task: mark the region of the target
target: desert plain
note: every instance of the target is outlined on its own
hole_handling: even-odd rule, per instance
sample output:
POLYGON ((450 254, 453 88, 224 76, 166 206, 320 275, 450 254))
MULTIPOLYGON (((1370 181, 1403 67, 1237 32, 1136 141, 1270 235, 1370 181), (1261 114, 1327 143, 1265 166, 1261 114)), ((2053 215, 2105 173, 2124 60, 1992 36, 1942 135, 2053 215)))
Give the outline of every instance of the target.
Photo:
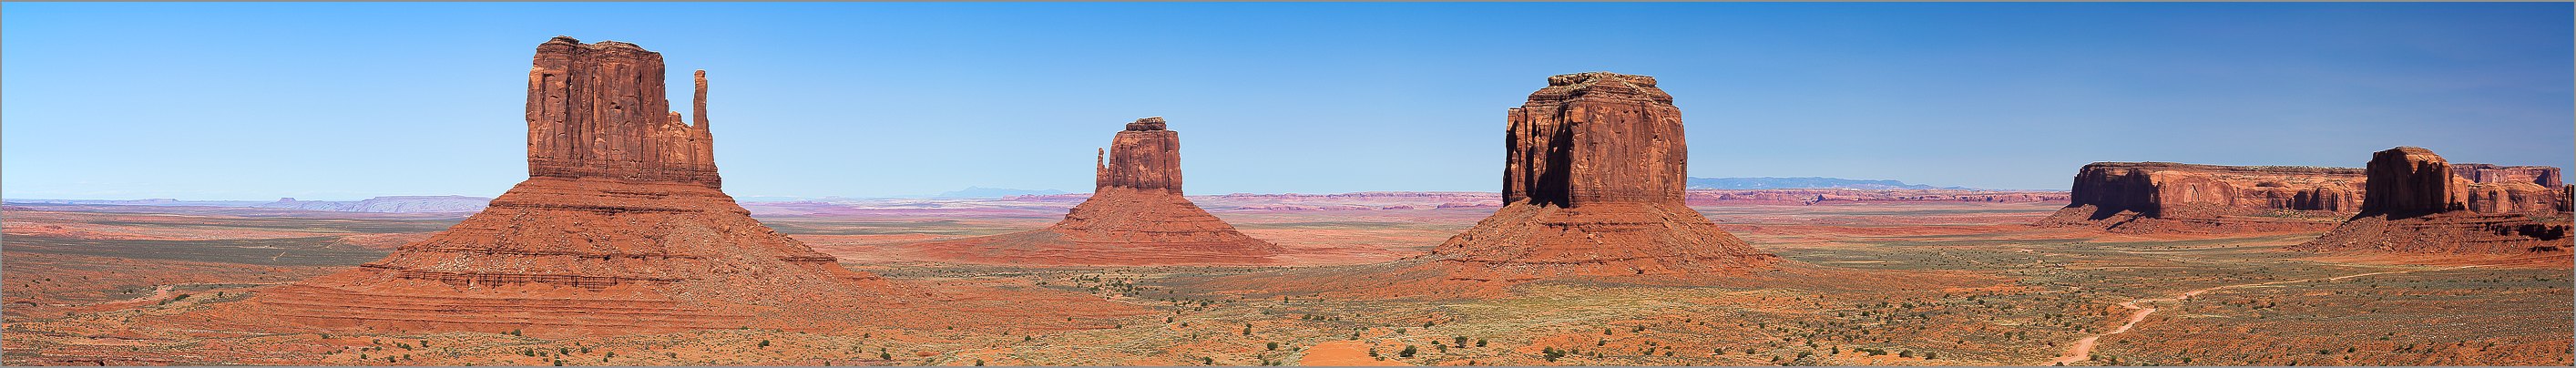
POLYGON ((982 199, 894 199, 743 203, 759 221, 858 271, 937 290, 945 299, 1063 320, 1038 323, 960 313, 893 310, 869 316, 910 321, 823 330, 748 326, 658 333, 548 335, 514 331, 332 331, 226 315, 226 307, 288 284, 371 262, 463 220, 465 212, 370 213, 266 208, 14 203, 2 209, 6 334, 0 364, 36 365, 1400 365, 2570 365, 2571 268, 2564 252, 2523 255, 2425 255, 2287 251, 2322 231, 2126 234, 2085 228, 2033 226, 2068 204, 2062 193, 2021 192, 2004 201, 1966 201, 1959 192, 1926 200, 1863 200, 1867 198, 1928 198, 1849 189, 1827 201, 1717 200, 1712 198, 1780 198, 1693 190, 1689 207, 1783 260, 1774 270, 1735 277, 1563 277, 1486 289, 1440 288, 1390 272, 1496 211, 1496 193, 1367 193, 1336 195, 1208 195, 1189 198, 1245 233, 1283 247, 1268 265, 1115 267, 984 263, 912 244, 1043 229, 1084 198, 1080 194, 982 199))

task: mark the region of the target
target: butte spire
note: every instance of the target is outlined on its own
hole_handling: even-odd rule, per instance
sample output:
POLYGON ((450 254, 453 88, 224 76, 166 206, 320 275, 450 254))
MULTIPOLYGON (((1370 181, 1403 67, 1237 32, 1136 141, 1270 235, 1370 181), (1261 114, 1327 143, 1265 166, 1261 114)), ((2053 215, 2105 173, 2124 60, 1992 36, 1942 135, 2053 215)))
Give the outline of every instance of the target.
POLYGON ((276 288, 254 299, 281 320, 306 326, 407 331, 510 331, 561 336, 602 331, 618 333, 775 325, 774 321, 817 319, 807 314, 899 305, 906 295, 875 275, 845 269, 827 256, 758 222, 720 188, 706 109, 707 85, 703 70, 697 74, 693 124, 685 123, 665 99, 662 55, 631 44, 611 41, 586 44, 567 36, 539 44, 529 76, 526 109, 528 178, 491 202, 488 208, 427 239, 401 246, 394 254, 359 267, 276 288))
POLYGON ((1680 111, 1652 77, 1601 72, 1554 75, 1520 107, 1509 109, 1502 191, 1505 206, 1470 229, 1437 246, 1427 258, 1451 266, 1449 279, 1475 281, 1520 281, 1563 275, 1743 274, 1779 262, 1779 257, 1754 249, 1682 203, 1686 174, 1686 148, 1680 111))
POLYGON ((1111 146, 1097 153, 1095 167, 1095 191, 1089 199, 1071 209, 1064 219, 1046 229, 920 244, 920 248, 961 262, 1070 265, 1124 265, 1262 264, 1281 251, 1281 246, 1247 236, 1183 197, 1178 132, 1168 129, 1165 120, 1157 116, 1132 121, 1112 139, 1111 146))

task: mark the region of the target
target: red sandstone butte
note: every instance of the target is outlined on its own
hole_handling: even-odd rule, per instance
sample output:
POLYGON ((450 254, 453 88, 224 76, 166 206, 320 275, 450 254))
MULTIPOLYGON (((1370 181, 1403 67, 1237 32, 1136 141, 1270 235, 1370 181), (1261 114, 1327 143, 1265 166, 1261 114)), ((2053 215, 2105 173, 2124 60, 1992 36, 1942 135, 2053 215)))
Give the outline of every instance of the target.
POLYGON ((2367 250, 2406 253, 2465 254, 2537 254, 2563 257, 2568 255, 2570 219, 2567 209, 2569 187, 2557 182, 2557 167, 2503 167, 2479 164, 2451 164, 2430 150, 2416 147, 2399 147, 2375 153, 2367 167, 2368 187, 2361 213, 2312 241, 2288 248, 2306 251, 2367 250))
POLYGON ((1739 274, 1753 272, 1779 262, 1778 257, 1751 247, 1684 204, 1686 148, 1680 111, 1652 77, 1599 72, 1550 76, 1548 86, 1531 94, 1523 106, 1509 110, 1503 190, 1504 208, 1435 248, 1427 258, 1449 267, 1450 280, 1477 281, 1523 281, 1559 275, 1605 275, 1739 274))
POLYGON ((694 126, 666 108, 661 54, 613 40, 590 44, 559 36, 539 45, 529 77, 527 114, 529 178, 455 226, 357 268, 275 288, 255 299, 271 317, 318 328, 495 332, 516 330, 547 335, 647 332, 750 326, 821 326, 808 321, 825 311, 902 307, 901 299, 926 295, 902 292, 877 276, 842 268, 834 259, 761 224, 722 190, 712 157, 703 70, 697 74, 694 126))
POLYGON ((2045 227, 2087 227, 2125 233, 2216 233, 2250 231, 2323 231, 2359 211, 2366 175, 2360 169, 2286 166, 2228 166, 2151 162, 2104 162, 2085 165, 2074 180, 2069 206, 2036 224, 2045 227))
POLYGON ((1097 157, 1094 194, 1071 210, 1063 220, 1045 229, 1006 234, 926 243, 917 246, 928 253, 966 263, 1122 266, 1178 265, 1264 264, 1283 249, 1278 245, 1247 236, 1183 197, 1178 133, 1168 129, 1161 117, 1148 117, 1128 124, 1097 157))

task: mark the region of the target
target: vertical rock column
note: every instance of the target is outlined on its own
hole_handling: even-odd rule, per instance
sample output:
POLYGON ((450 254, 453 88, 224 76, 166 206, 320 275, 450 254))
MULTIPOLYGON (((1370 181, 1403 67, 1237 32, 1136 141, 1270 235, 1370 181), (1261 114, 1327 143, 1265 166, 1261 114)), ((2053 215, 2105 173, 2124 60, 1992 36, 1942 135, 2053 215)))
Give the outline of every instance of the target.
POLYGON ((1579 207, 1588 203, 1619 202, 1646 203, 1681 203, 1686 174, 1686 150, 1679 111, 1668 94, 1655 87, 1656 80, 1651 77, 1598 72, 1551 76, 1548 86, 1531 94, 1524 106, 1509 110, 1504 198, 1506 203, 1526 201, 1564 207, 1579 207))
POLYGON ((2385 214, 2409 215, 2434 213, 2466 209, 2460 198, 2460 186, 2446 161, 2429 150, 2416 147, 2399 147, 2375 153, 2365 168, 2368 176, 2362 209, 2364 215, 2385 214))
POLYGON ((1758 251, 1683 204, 1686 153, 1680 112, 1652 77, 1599 72, 1554 75, 1520 107, 1509 109, 1505 141, 1504 208, 1431 251, 1449 280, 1517 282, 1566 275, 1725 274, 1752 272, 1779 261, 1777 256, 1758 251))
POLYGON ((1179 141, 1177 132, 1168 130, 1162 117, 1147 117, 1127 124, 1124 130, 1116 134, 1102 161, 1098 163, 1096 183, 1099 189, 1122 188, 1145 190, 1157 190, 1175 194, 1182 194, 1182 178, 1178 151, 1179 141))
POLYGON ((671 111, 664 92, 664 67, 661 55, 629 43, 610 41, 586 44, 568 37, 558 37, 539 45, 530 74, 527 103, 529 172, 532 177, 597 178, 636 182, 680 182, 716 187, 721 185, 714 166, 704 116, 705 81, 699 72, 696 115, 700 124, 692 127, 671 111))

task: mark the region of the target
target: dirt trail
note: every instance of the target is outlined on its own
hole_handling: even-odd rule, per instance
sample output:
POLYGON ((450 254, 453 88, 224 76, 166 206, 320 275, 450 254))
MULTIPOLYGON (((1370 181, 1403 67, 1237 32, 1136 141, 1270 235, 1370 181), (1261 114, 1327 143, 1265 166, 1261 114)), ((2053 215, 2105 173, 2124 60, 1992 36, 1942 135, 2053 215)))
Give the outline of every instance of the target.
POLYGON ((135 304, 148 303, 169 297, 171 293, 176 285, 158 285, 152 294, 125 300, 97 303, 91 305, 109 305, 131 303, 135 304))
POLYGON ((2470 265, 2433 269, 2386 271, 2322 278, 2279 281, 2219 286, 2188 291, 2173 297, 2161 298, 2139 299, 2117 304, 2133 311, 2123 324, 2109 331, 2078 339, 2071 345, 2066 353, 2040 365, 2057 365, 2091 360, 2090 354, 2100 337, 2127 332, 2159 309, 2151 307, 2141 307, 2140 303, 2149 303, 2184 300, 2212 291, 2223 289, 2318 281, 2337 281, 2352 278, 2386 274, 2449 270, 2486 266, 2487 265, 2470 265))

